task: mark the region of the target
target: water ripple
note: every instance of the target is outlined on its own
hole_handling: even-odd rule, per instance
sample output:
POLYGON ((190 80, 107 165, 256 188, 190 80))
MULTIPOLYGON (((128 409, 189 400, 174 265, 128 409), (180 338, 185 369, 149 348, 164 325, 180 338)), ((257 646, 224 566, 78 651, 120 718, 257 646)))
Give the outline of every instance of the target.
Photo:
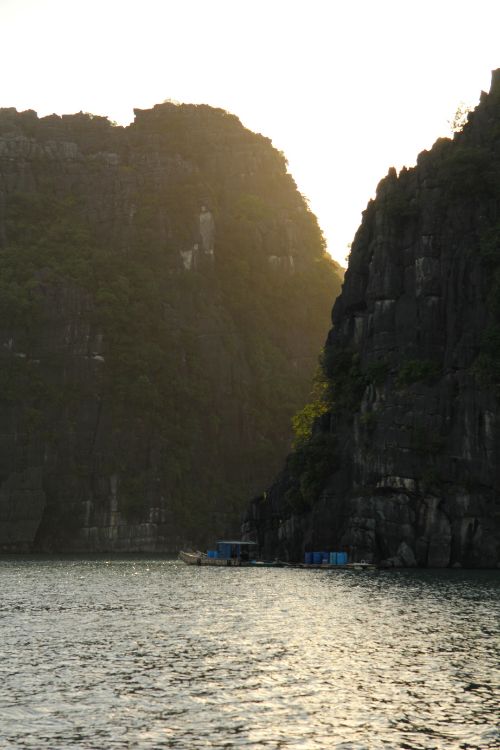
POLYGON ((112 748, 199 750, 207 748, 235 748, 275 750, 392 750, 492 750, 500 747, 498 720, 499 676, 499 577, 498 573, 450 571, 352 573, 336 571, 192 569, 175 562, 149 559, 21 560, 5 557, 0 563, 0 677, 0 748, 105 750, 112 748))

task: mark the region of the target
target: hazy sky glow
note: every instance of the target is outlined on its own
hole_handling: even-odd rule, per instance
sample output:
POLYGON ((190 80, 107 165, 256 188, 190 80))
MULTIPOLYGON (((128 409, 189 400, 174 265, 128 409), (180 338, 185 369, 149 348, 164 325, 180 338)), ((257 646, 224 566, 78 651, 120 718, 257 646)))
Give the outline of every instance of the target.
POLYGON ((132 107, 149 107, 166 99, 214 105, 235 113, 246 126, 271 138, 275 146, 284 151, 300 191, 308 197, 324 231, 332 255, 342 263, 364 207, 390 166, 413 165, 419 151, 430 147, 437 137, 449 134, 448 122, 460 101, 476 105, 481 89, 489 89, 491 69, 500 67, 500 1, 476 0, 474 4, 453 0, 306 0, 211 0, 84 0, 0 0, 0 64, 3 74, 0 89, 0 106, 35 109, 39 115, 88 111, 126 124, 133 119, 132 107))

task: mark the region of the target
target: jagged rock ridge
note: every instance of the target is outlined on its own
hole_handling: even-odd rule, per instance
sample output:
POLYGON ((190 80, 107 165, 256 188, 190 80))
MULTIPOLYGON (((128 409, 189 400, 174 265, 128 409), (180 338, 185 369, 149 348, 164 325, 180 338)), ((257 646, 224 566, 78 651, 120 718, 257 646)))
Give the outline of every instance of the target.
POLYGON ((462 132, 437 142, 430 152, 421 153, 416 167, 397 174, 392 168, 378 187, 376 199, 369 203, 354 241, 342 291, 333 308, 333 326, 326 342, 323 363, 327 391, 311 436, 288 460, 287 467, 271 490, 251 504, 244 530, 257 535, 265 553, 300 560, 305 549, 349 549, 352 556, 394 565, 494 567, 498 564, 500 548, 500 429, 498 401, 500 378, 500 71, 495 71, 490 93, 485 95, 462 132))
POLYGON ((135 110, 135 122, 127 128, 114 126, 105 118, 84 114, 38 118, 33 111, 0 110, 0 542, 0 550, 176 550, 181 544, 206 544, 210 537, 235 529, 243 499, 269 482, 289 447, 289 419, 306 397, 328 315, 329 299, 340 287, 338 268, 327 258, 318 225, 287 171, 285 159, 265 137, 246 131, 236 117, 211 107, 165 103, 150 110, 135 110))

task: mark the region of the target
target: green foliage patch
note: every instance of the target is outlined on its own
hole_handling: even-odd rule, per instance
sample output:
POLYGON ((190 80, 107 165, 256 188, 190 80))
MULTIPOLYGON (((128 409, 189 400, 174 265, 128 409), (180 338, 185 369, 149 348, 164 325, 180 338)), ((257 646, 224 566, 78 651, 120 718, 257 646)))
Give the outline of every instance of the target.
POLYGON ((354 350, 343 348, 325 347, 322 359, 322 366, 329 383, 331 399, 336 410, 345 410, 352 412, 358 407, 367 384, 366 374, 362 371, 359 354, 354 350))
MULTIPOLYGON (((287 467, 292 478, 292 483, 286 493, 286 500, 290 508, 295 512, 301 513, 309 509, 319 496, 329 477, 340 467, 338 450, 335 436, 328 432, 314 430, 315 424, 325 414, 353 413, 359 406, 365 389, 369 384, 380 385, 385 381, 389 373, 389 365, 383 361, 373 362, 363 370, 361 366, 359 354, 351 349, 326 346, 320 358, 320 366, 316 374, 311 400, 293 417, 293 423, 295 438, 295 451, 289 456, 287 467)), ((360 422, 369 434, 377 428, 377 417, 375 413, 369 412, 361 416, 360 422)))
POLYGON ((365 370, 366 381, 375 385, 382 385, 386 380, 389 374, 390 369, 388 363, 382 359, 368 364, 365 370))
POLYGON ((339 466, 339 459, 336 438, 331 433, 318 433, 308 441, 304 443, 288 457, 287 468, 292 479, 292 483, 286 494, 286 500, 293 510, 304 511, 310 508, 318 498, 328 479, 339 466))
POLYGON ((400 388, 406 387, 418 382, 430 383, 438 377, 440 372, 440 368, 438 364, 430 360, 416 360, 408 360, 400 366, 396 379, 396 385, 400 388))
POLYGON ((330 397, 330 387, 321 365, 317 370, 314 378, 311 399, 306 405, 293 416, 292 423, 295 438, 294 445, 297 448, 304 444, 312 437, 314 424, 320 417, 332 409, 332 403, 330 397))

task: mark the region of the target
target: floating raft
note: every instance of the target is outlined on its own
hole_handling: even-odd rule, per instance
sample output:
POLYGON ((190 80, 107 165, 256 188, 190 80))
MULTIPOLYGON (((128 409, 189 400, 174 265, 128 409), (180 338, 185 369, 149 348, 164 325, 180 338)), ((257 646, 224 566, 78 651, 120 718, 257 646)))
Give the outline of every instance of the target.
POLYGON ((189 552, 181 551, 178 558, 189 565, 204 566, 227 567, 247 567, 260 568, 264 567, 283 568, 288 568, 310 570, 353 570, 357 571, 366 570, 372 570, 377 569, 375 565, 366 562, 339 564, 317 564, 295 563, 285 562, 277 560, 273 561, 256 561, 258 560, 244 561, 237 558, 229 559, 209 557, 206 553, 200 552, 189 552))
POLYGON ((361 562, 354 562, 342 564, 337 564, 323 563, 319 564, 311 563, 300 563, 296 564, 290 563, 285 563, 285 567, 290 567, 311 570, 354 570, 358 571, 367 570, 377 570, 377 565, 363 561, 361 562))
POLYGON ((330 551, 304 552, 304 563, 285 562, 277 559, 273 560, 263 560, 255 559, 254 555, 258 546, 256 542, 244 540, 218 540, 217 549, 204 552, 191 550, 187 551, 180 551, 178 558, 188 565, 223 567, 281 567, 301 569, 326 570, 353 570, 357 571, 377 569, 375 565, 364 560, 357 562, 349 562, 347 551, 330 551))

